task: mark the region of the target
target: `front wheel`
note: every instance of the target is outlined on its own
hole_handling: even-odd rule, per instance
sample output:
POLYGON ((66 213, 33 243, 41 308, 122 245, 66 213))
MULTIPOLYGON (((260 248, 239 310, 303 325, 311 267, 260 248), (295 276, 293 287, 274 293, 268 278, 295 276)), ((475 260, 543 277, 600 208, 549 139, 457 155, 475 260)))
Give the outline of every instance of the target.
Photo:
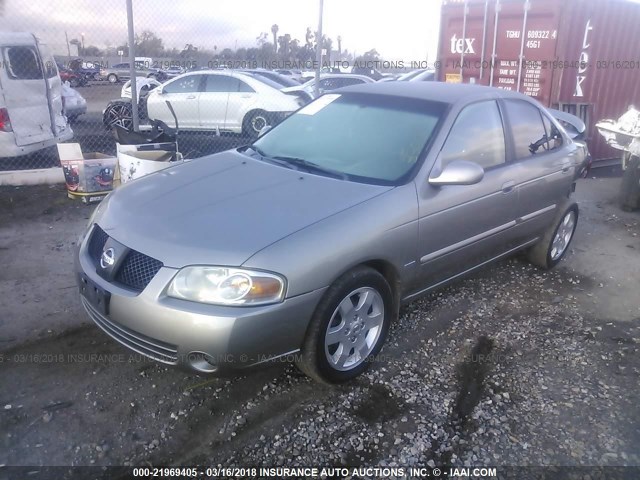
POLYGON ((328 290, 318 306, 311 320, 297 366, 310 377, 325 383, 340 383, 354 378, 366 370, 383 345, 393 316, 393 297, 388 283, 380 273, 368 267, 359 267, 339 278, 328 290))
POLYGON ((128 130, 132 130, 133 126, 133 123, 132 119, 133 115, 131 104, 123 102, 118 102, 112 104, 107 107, 104 113, 103 122, 107 128, 111 128, 116 125, 120 126, 128 130))
POLYGON ((531 263, 543 269, 550 269, 557 265, 567 252, 570 243, 573 238, 577 224, 579 212, 578 205, 574 202, 567 201, 559 209, 554 221, 548 228, 541 240, 530 249, 528 253, 528 258, 531 263))
POLYGON ((113 74, 109 74, 107 78, 110 83, 113 84, 117 83, 118 82, 118 78, 117 75, 113 74))

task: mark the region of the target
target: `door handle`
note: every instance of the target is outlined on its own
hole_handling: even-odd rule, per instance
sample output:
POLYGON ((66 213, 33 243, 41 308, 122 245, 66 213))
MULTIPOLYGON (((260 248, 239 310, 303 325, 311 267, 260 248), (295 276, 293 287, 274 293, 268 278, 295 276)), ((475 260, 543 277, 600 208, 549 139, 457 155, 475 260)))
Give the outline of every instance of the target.
POLYGON ((243 96, 242 94, 240 98, 251 98, 251 95, 249 94, 244 94, 243 96))
POLYGON ((572 166, 572 162, 568 160, 566 160, 562 162, 562 164, 561 169, 563 173, 566 173, 571 167, 572 166))
POLYGON ((194 99, 197 97, 194 95, 190 95, 185 98, 189 99, 194 99))
POLYGON ((503 193, 509 193, 513 191, 515 186, 515 181, 511 180, 506 182, 502 185, 501 189, 503 193))

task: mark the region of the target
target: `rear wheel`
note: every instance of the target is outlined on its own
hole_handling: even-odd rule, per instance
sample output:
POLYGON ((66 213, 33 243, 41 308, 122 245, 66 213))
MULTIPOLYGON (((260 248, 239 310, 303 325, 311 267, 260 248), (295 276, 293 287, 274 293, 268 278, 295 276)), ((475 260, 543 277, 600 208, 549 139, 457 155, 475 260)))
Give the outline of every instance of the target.
POLYGON ((297 365, 307 375, 319 381, 329 383, 337 383, 349 380, 364 372, 382 347, 393 316, 393 303, 391 289, 383 276, 372 268, 360 267, 339 278, 328 290, 318 306, 312 318, 297 365))
POLYGON ((558 211, 554 221, 548 228, 541 240, 528 251, 528 260, 535 265, 544 269, 550 269, 557 265, 567 252, 570 243, 573 237, 577 224, 579 212, 577 204, 574 202, 566 201, 558 211))
POLYGON ((270 121, 268 112, 257 110, 249 113, 246 117, 243 123, 243 130, 244 134, 254 139, 258 137, 262 129, 267 126, 272 125, 271 121, 270 121))

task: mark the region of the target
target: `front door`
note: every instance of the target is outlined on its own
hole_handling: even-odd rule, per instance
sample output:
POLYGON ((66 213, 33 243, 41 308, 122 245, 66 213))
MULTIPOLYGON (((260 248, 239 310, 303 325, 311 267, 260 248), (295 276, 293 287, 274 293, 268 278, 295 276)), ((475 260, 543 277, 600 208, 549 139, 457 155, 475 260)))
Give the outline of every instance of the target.
POLYGON ((506 146, 502 119, 497 103, 491 100, 468 105, 459 113, 436 162, 435 169, 442 168, 454 160, 464 160, 477 163, 485 169, 484 177, 478 184, 433 186, 427 182, 417 187, 419 204, 419 256, 421 288, 436 285, 507 251, 516 217, 517 191, 510 166, 506 161, 506 146))
POLYGON ((156 119, 162 120, 170 126, 174 126, 174 118, 167 106, 164 104, 167 99, 170 102, 175 112, 178 122, 178 127, 192 130, 196 130, 200 128, 200 119, 199 102, 202 79, 203 75, 187 75, 165 85, 162 89, 163 93, 154 99, 154 102, 160 102, 157 108, 153 108, 153 112, 157 115, 156 119))

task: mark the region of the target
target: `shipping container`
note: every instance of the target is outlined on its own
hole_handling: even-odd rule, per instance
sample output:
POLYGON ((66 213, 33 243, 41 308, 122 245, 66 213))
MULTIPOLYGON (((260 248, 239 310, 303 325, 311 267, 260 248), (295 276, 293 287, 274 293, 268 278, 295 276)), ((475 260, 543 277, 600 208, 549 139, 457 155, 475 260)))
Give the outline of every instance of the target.
POLYGON ((630 104, 640 108, 640 3, 629 0, 445 0, 442 7, 438 63, 438 80, 452 82, 476 83, 521 92, 535 98, 545 105, 577 115, 585 121, 589 148, 594 160, 620 158, 620 153, 607 145, 594 126, 597 121, 606 118, 617 118, 626 111, 630 104))

